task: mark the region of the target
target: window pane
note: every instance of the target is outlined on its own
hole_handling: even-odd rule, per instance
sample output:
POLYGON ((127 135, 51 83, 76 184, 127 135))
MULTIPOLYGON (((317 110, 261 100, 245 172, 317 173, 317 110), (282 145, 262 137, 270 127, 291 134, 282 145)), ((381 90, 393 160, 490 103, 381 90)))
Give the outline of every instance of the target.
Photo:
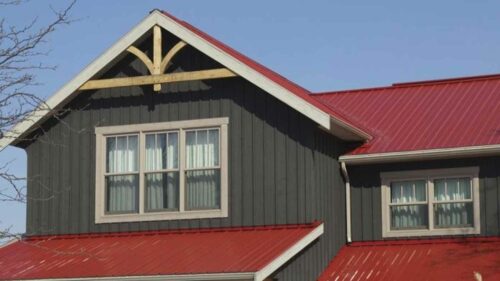
POLYGON ((209 149, 214 151, 209 151, 209 154, 213 156, 213 158, 210 158, 209 163, 213 166, 218 166, 219 164, 219 130, 215 129, 209 131, 209 149))
POLYGON ((172 133, 168 133, 168 143, 166 157, 167 169, 177 169, 178 167, 178 132, 170 132, 172 133))
POLYGON ((146 205, 146 210, 150 211, 157 210, 178 210, 179 188, 179 172, 170 172, 168 173, 161 173, 147 174, 145 175, 146 205))
POLYGON ((216 209, 220 208, 220 170, 216 170, 186 171, 186 209, 216 209))
POLYGON ((434 221, 436 228, 457 227, 469 227, 473 225, 473 206, 472 202, 468 203, 446 203, 434 204, 434 221))
POLYGON ((128 175, 124 176, 106 176, 106 212, 113 213, 126 213, 137 212, 138 200, 138 186, 139 184, 138 175, 128 175))
POLYGON ((422 202, 426 202, 426 184, 424 180, 419 180, 417 181, 413 181, 395 182, 391 184, 391 203, 401 203, 422 202))
POLYGON ((110 173, 115 173, 134 172, 138 170, 138 136, 122 136, 120 137, 108 137, 106 140, 106 171, 110 173))
POLYGON ((208 130, 199 130, 186 132, 186 166, 188 169, 197 168, 216 167, 219 166, 219 130, 215 129, 208 130))
POLYGON ((157 153, 156 158, 157 163, 157 168, 160 169, 165 169, 167 165, 166 160, 167 162, 167 134, 157 134, 156 137, 156 148, 155 153, 157 153))
POLYGON ((207 145, 208 141, 208 132, 205 130, 199 130, 197 131, 196 142, 195 155, 194 162, 194 166, 192 166, 196 168, 201 167, 208 167, 208 155, 209 153, 207 145))
POLYGON ((116 138, 114 137, 110 137, 106 138, 106 172, 112 172, 114 171, 115 159, 114 159, 116 147, 116 138))
POLYGON ((434 199, 437 201, 462 200, 467 199, 471 199, 471 185, 470 178, 454 178, 450 179, 438 179, 433 182, 435 187, 434 192, 434 199))
POLYGON ((151 170, 155 170, 156 164, 156 158, 155 160, 156 152, 155 154, 156 148, 156 139, 154 134, 148 134, 150 135, 146 135, 146 141, 145 139, 146 144, 145 153, 145 169, 149 171, 151 170))
POLYGON ((428 224, 428 205, 410 205, 408 206, 390 206, 391 216, 391 229, 408 229, 423 228, 427 228, 428 224))
POLYGON ((138 171, 138 137, 136 136, 129 136, 128 139, 128 145, 127 166, 127 172, 132 171, 138 171))
POLYGON ((146 146, 145 167, 147 171, 151 171, 167 169, 176 169, 178 166, 178 132, 173 132, 171 133, 149 134, 146 135, 146 146))
POLYGON ((188 131, 190 132, 186 132, 186 168, 191 168, 195 167, 196 147, 196 131, 188 131))

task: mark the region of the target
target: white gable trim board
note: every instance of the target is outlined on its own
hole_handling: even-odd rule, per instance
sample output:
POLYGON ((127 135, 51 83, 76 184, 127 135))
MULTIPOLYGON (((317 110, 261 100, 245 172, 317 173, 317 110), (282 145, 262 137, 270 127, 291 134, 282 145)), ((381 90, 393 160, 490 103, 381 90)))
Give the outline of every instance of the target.
POLYGON ((198 50, 217 61, 232 71, 301 113, 315 122, 322 127, 330 131, 332 123, 336 124, 335 128, 338 132, 340 137, 348 136, 360 139, 366 139, 368 135, 360 130, 340 120, 336 119, 288 90, 205 40, 193 32, 159 11, 155 10, 130 31, 126 34, 76 76, 61 88, 45 102, 42 108, 37 109, 29 116, 15 126, 0 139, 0 150, 11 144, 15 144, 19 139, 47 118, 55 111, 59 109, 80 92, 79 87, 96 75, 111 62, 127 50, 126 49, 152 28, 157 25, 170 32, 198 50))

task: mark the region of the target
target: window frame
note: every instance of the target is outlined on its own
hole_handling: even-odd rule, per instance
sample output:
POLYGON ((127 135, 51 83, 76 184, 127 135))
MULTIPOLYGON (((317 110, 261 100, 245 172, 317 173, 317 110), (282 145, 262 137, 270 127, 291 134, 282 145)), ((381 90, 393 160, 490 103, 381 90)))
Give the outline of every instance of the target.
MULTIPOLYGON (((438 169, 417 170, 392 172, 384 172, 380 174, 381 180, 381 197, 382 219, 382 238, 401 237, 424 236, 457 235, 461 235, 480 234, 480 208, 479 175, 479 167, 462 167, 460 168, 438 169), (469 227, 454 227, 446 228, 436 227, 434 223, 434 204, 449 203, 447 201, 438 201, 434 199, 434 180, 439 179, 448 179, 450 178, 470 178, 471 182, 471 198, 473 206, 473 226, 469 227), (426 183, 426 192, 428 211, 428 227, 423 229, 402 229, 397 230, 391 229, 391 215, 390 211, 391 201, 391 182, 422 180, 423 179, 426 183)), ((469 201, 464 199, 458 201, 469 201)), ((451 204, 455 201, 450 201, 451 204)))
MULTIPOLYGON (((129 176, 131 175, 140 177, 140 168, 138 164, 136 171, 120 172, 108 172, 107 168, 106 158, 105 158, 103 174, 104 180, 103 186, 104 192, 104 202, 107 202, 108 198, 108 193, 106 189, 106 178, 114 176, 129 176)), ((138 133, 126 133, 124 134, 114 134, 108 137, 114 137, 116 140, 120 137, 127 137, 127 149, 129 142, 128 138, 132 136, 137 136, 137 151, 138 155, 140 146, 139 141, 140 137, 138 133)), ((124 211, 112 211, 110 212, 106 210, 106 206, 104 203, 104 213, 107 215, 111 215, 130 214, 130 212, 124 211)), ((106 140, 106 136, 104 139, 104 153, 106 154, 107 145, 106 140)), ((139 206, 138 201, 134 203, 136 209, 139 210, 139 206)), ((139 187, 136 192, 136 197, 139 198, 139 194, 140 190, 139 191, 139 187)))
POLYGON ((228 131, 229 117, 187 120, 167 122, 95 127, 96 158, 95 183, 95 223, 137 222, 146 221, 171 220, 212 218, 228 217, 228 131), (185 136, 187 131, 199 129, 209 129, 214 128, 219 129, 219 156, 220 178, 220 209, 189 210, 185 209, 185 196, 186 192, 185 179, 185 142, 185 136), (146 210, 145 193, 145 174, 151 173, 145 169, 145 144, 146 134, 179 131, 178 157, 179 181, 179 211, 168 210, 150 211, 146 210), (137 213, 106 213, 105 179, 106 169, 106 137, 138 134, 139 156, 139 207, 137 213))

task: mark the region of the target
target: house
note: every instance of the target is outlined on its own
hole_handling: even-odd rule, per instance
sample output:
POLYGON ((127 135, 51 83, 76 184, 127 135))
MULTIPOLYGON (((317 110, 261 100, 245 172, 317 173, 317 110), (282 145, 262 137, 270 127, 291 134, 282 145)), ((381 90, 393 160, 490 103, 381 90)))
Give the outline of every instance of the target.
POLYGON ((395 84, 388 87, 325 93, 312 93, 232 49, 207 34, 163 11, 154 10, 140 23, 54 95, 30 117, 18 124, 0 140, 0 146, 13 145, 24 149, 28 157, 27 233, 24 237, 0 247, 0 280, 397 280, 500 280, 500 75, 495 75, 395 84))

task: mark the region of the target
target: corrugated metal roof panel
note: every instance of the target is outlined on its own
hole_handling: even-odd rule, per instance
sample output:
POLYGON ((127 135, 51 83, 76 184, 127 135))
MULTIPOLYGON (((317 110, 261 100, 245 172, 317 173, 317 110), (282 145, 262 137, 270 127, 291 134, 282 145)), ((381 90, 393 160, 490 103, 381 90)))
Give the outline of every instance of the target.
POLYGON ((344 246, 318 280, 323 281, 336 281, 340 280, 361 281, 369 281, 382 280, 386 281, 399 280, 413 281, 428 280, 500 280, 500 237, 492 238, 467 238, 400 241, 363 242, 353 243, 348 246, 344 246), (475 279, 476 272, 483 279, 475 279))
POLYGON ((125 233, 38 237, 16 242, 0 249, 0 280, 17 279, 82 278, 121 276, 138 276, 192 274, 257 272, 315 229, 319 225, 315 223, 307 225, 297 225, 262 227, 230 228, 153 232, 125 233))
POLYGON ((352 155, 422 150, 500 144, 500 75, 485 76, 396 84, 390 87, 324 93, 311 95, 335 110, 341 112, 363 128, 367 128, 374 138, 362 146, 349 153, 352 155))

